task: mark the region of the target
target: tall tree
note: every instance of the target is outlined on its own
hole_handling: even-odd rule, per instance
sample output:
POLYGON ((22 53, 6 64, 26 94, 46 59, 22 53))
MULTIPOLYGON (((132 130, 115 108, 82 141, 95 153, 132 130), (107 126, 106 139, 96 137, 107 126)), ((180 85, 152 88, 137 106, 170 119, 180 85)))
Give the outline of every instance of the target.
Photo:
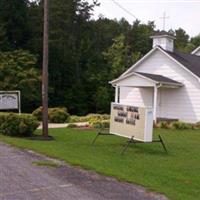
POLYGON ((23 48, 26 44, 29 38, 30 28, 28 25, 28 0, 14 0, 10 1, 6 0, 0 0, 0 32, 3 28, 7 41, 6 39, 7 44, 6 49, 16 49, 23 48))
POLYGON ((200 34, 196 36, 191 38, 190 42, 196 47, 200 46, 200 34))
POLYGON ((123 35, 121 35, 112 40, 114 41, 111 47, 109 47, 107 51, 103 53, 109 65, 111 66, 110 71, 110 79, 112 79, 116 78, 129 67, 135 62, 134 59, 134 52, 131 52, 130 50, 130 46, 126 44, 125 36, 123 35))
POLYGON ((147 53, 152 47, 152 41, 149 37, 153 35, 154 29, 155 27, 154 22, 148 22, 148 24, 143 24, 139 22, 141 21, 136 20, 133 24, 128 34, 127 41, 128 39, 128 44, 130 45, 132 52, 139 52, 143 55, 147 53))
POLYGON ((181 28, 180 28, 176 30, 175 29, 175 34, 176 38, 175 43, 175 47, 181 51, 185 51, 185 49, 189 41, 189 36, 186 32, 186 31, 181 28))
POLYGON ((53 105, 72 104, 69 106, 79 112, 84 109, 85 96, 86 96, 84 88, 83 89, 82 78, 83 69, 85 66, 85 61, 83 55, 82 56, 84 50, 83 47, 87 45, 89 40, 87 33, 88 29, 90 30, 89 23, 88 21, 91 15, 90 11, 91 11, 94 5, 91 5, 85 1, 77 0, 73 1, 69 0, 51 0, 50 3, 50 63, 49 67, 50 73, 50 84, 53 89, 50 93, 50 99, 54 100, 49 102, 53 105))
POLYGON ((22 111, 31 112, 32 112, 32 110, 40 105, 40 93, 41 89, 40 84, 41 79, 39 71, 35 69, 35 65, 37 60, 35 56, 26 51, 18 50, 10 52, 0 52, 0 80, 1 90, 20 90, 22 95, 22 111))

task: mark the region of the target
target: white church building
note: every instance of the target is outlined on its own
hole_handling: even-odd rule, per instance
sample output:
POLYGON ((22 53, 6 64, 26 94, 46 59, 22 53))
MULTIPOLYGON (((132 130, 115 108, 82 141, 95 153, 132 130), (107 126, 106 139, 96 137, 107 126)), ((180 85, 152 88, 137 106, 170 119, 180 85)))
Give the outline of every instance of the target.
POLYGON ((179 120, 185 122, 195 123, 200 121, 200 46, 190 54, 182 53, 174 49, 174 43, 175 37, 164 31, 162 31, 151 37, 153 40, 153 49, 149 52, 141 59, 116 79, 110 82, 115 89, 115 103, 118 103, 140 107, 152 107, 154 112, 154 120, 162 119, 179 120))

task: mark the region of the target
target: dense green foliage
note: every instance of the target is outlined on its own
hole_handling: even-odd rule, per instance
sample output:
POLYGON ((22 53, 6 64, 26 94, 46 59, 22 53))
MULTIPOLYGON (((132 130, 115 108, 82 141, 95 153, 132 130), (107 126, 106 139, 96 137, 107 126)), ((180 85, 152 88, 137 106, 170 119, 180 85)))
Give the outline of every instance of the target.
MULTIPOLYGON (((107 83, 111 80, 115 78, 133 64, 151 49, 152 43, 150 37, 155 29, 154 22, 143 24, 136 20, 133 24, 128 23, 125 19, 118 20, 111 20, 101 16, 96 20, 91 19, 94 6, 98 6, 97 2, 90 4, 84 0, 51 0, 49 8, 50 18, 50 38, 49 45, 50 49, 49 66, 49 103, 50 107, 59 107, 66 106, 71 114, 84 115, 88 113, 104 113, 109 112, 110 103, 113 99, 113 88, 107 83)), ((9 90, 18 89, 22 91, 23 99, 23 111, 29 112, 41 105, 41 87, 39 87, 40 76, 37 71, 42 67, 43 5, 41 0, 29 1, 31 0, 16 0, 10 1, 4 0, 0 0, 0 55, 1 81, 1 90, 9 90), (18 62, 22 57, 26 57, 23 63, 18 62), (19 59, 15 59, 14 64, 12 59, 18 55, 19 59), (5 57, 7 61, 4 63, 5 57)), ((188 35, 182 28, 172 31, 177 35, 176 46, 179 49, 186 52, 190 51, 200 44, 200 36, 190 39, 188 35)))
MULTIPOLYGON (((51 129, 50 133, 56 140, 47 142, 43 141, 31 141, 27 139, 12 138, 3 136, 0 136, 0 140, 19 147, 24 148, 31 149, 37 152, 43 153, 49 156, 63 160, 74 165, 82 166, 84 168, 93 170, 106 175, 117 177, 118 179, 139 184, 144 186, 151 191, 156 191, 164 194, 172 200, 196 200, 200 198, 200 189, 199 191, 200 179, 199 173, 200 167, 200 138, 199 130, 177 130, 155 129, 155 137, 156 139, 158 134, 161 134, 166 144, 168 150, 168 154, 165 153, 159 143, 145 144, 138 144, 132 145, 124 155, 120 155, 121 150, 128 139, 115 136, 103 136, 99 137, 94 146, 90 146, 92 141, 96 135, 96 131, 71 129, 63 128, 65 129, 51 129)), ((39 135, 42 131, 38 131, 39 135)))
POLYGON ((0 113, 0 133, 10 136, 18 136, 22 137, 27 136, 31 136, 39 125, 39 123, 36 119, 36 118, 29 114, 20 114, 22 115, 11 113, 0 113))
POLYGON ((0 85, 1 91, 4 90, 20 90, 22 95, 22 102, 23 108, 27 111, 31 111, 32 108, 39 105, 40 103, 40 87, 41 83, 40 78, 41 80, 39 71, 35 68, 36 61, 36 57, 26 51, 19 50, 15 50, 15 51, 4 52, 0 52, 0 85))
MULTIPOLYGON (((70 116, 67 110, 67 108, 63 107, 59 107, 57 108, 49 108, 48 110, 48 114, 49 122, 52 123, 64 123, 69 122, 70 118, 70 116)), ((34 110, 32 114, 40 121, 42 120, 42 107, 40 107, 35 110, 34 110)))
POLYGON ((2 50, 13 50, 21 48, 25 48, 26 45, 29 39, 30 34, 31 30, 32 27, 29 26, 29 22, 28 15, 29 12, 28 7, 28 0, 16 0, 12 1, 4 0, 0 0, 0 31, 1 29, 0 35, 1 43, 0 41, 0 46, 2 50))

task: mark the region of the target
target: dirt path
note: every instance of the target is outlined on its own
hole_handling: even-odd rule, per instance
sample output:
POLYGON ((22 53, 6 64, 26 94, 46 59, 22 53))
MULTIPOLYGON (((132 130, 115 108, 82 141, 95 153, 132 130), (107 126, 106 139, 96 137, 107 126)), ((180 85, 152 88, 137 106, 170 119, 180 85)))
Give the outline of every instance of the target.
POLYGON ((0 200, 167 200, 164 196, 145 191, 142 187, 126 183, 116 181, 115 179, 99 175, 93 172, 91 172, 74 167, 69 166, 63 163, 59 162, 59 166, 55 168, 33 166, 33 162, 38 161, 45 161, 50 159, 46 157, 29 151, 19 150, 4 144, 0 143, 0 200))

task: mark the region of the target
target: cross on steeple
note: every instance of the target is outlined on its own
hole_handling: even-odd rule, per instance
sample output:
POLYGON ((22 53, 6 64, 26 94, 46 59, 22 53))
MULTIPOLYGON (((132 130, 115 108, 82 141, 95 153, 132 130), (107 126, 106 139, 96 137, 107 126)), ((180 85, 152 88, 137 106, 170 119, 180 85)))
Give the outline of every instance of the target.
POLYGON ((164 12, 163 15, 164 16, 159 18, 163 20, 163 30, 165 30, 166 22, 167 19, 169 19, 169 16, 166 16, 166 12, 164 12))

